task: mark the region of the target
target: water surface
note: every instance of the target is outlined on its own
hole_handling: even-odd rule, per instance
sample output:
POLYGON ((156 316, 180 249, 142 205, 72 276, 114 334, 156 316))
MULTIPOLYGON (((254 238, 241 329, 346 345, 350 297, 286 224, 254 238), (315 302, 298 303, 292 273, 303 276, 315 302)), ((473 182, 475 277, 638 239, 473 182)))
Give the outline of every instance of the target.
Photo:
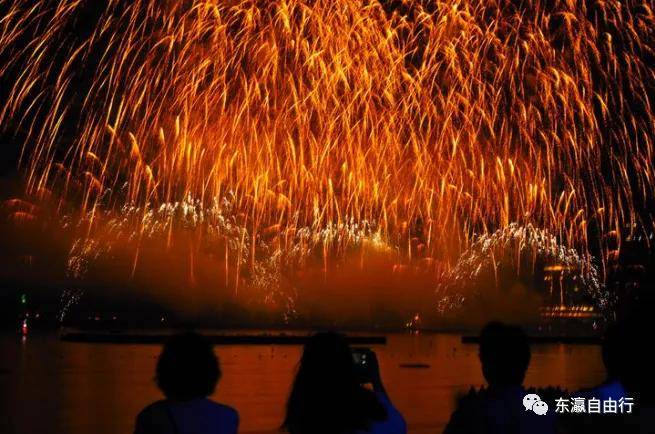
MULTIPOLYGON (((59 434, 111 434, 132 432, 134 418, 141 408, 160 397, 153 380, 155 363, 160 348, 155 345, 95 344, 60 342, 54 334, 30 336, 24 340, 14 335, 0 335, 0 432, 12 434, 44 433, 59 434)), ((462 344, 458 335, 440 334, 390 334, 386 345, 371 346, 379 356, 384 381, 392 400, 407 420, 410 434, 439 433, 447 421, 458 395, 483 383, 475 344, 462 344), (403 364, 428 364, 429 368, 406 368, 403 364)), ((273 433, 281 423, 285 401, 301 349, 297 346, 217 346, 224 376, 213 398, 237 408, 241 416, 241 433, 273 433)), ((534 344, 532 360, 525 384, 532 386, 560 385, 571 390, 592 386, 603 379, 603 371, 599 347, 594 345, 534 344)))

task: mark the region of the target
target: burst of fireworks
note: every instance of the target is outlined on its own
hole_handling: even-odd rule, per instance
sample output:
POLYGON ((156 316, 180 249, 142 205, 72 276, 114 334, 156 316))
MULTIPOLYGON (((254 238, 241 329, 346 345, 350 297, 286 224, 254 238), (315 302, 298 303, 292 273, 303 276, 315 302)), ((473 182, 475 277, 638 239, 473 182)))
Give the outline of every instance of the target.
POLYGON ((558 267, 569 270, 586 294, 590 296, 595 306, 603 313, 608 313, 610 306, 610 297, 599 278, 596 265, 585 261, 576 250, 558 244, 556 237, 544 230, 529 225, 521 227, 516 224, 510 225, 493 233, 478 237, 462 255, 453 268, 444 275, 437 289, 438 302, 437 307, 440 312, 444 313, 462 309, 469 300, 477 298, 475 292, 481 290, 480 280, 486 275, 493 275, 497 279, 503 268, 510 268, 514 274, 521 274, 521 268, 527 264, 528 273, 532 273, 538 261, 543 268, 549 264, 557 264, 558 267))
POLYGON ((176 224, 166 208, 191 198, 195 210, 211 210, 219 197, 232 197, 236 246, 230 249, 239 262, 255 268, 257 244, 266 233, 275 232, 279 251, 297 249, 297 231, 340 235, 320 237, 324 253, 344 251, 354 238, 332 228, 370 225, 377 240, 401 250, 403 260, 426 259, 438 269, 448 268, 477 234, 491 233, 515 223, 540 227, 587 259, 593 250, 605 266, 625 231, 652 230, 652 218, 642 211, 652 202, 655 77, 655 20, 653 0, 520 2, 506 0, 424 1, 245 0, 217 1, 109 0, 100 8, 82 0, 0 0, 0 79, 8 84, 1 94, 0 125, 13 125, 24 140, 22 160, 29 192, 41 198, 55 193, 62 203, 74 203, 89 236, 108 220, 117 219, 137 237, 154 226, 166 234, 176 224), (122 211, 130 209, 134 218, 125 220, 122 211))

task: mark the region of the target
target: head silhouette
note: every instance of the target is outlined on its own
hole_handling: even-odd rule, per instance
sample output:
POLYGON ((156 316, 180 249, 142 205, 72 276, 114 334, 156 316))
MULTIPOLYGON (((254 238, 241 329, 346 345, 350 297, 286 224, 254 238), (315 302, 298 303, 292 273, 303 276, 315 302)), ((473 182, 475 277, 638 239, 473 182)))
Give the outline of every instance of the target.
POLYGON ((343 335, 329 332, 313 335, 305 346, 287 404, 286 413, 283 428, 291 434, 333 434, 348 433, 358 430, 366 430, 372 421, 384 419, 387 414, 372 392, 365 389, 359 384, 354 365, 350 348, 343 335))
POLYGON ((197 333, 186 333, 179 335, 173 336, 165 345, 157 363, 156 376, 157 385, 168 399, 179 401, 186 401, 198 398, 206 397, 212 394, 220 377, 220 370, 218 360, 213 351, 212 346, 207 339, 197 333))
POLYGON ((501 386, 522 385, 530 360, 530 350, 527 337, 519 327, 507 325, 499 322, 491 322, 482 329, 479 339, 479 355, 482 366, 483 374, 490 387, 501 386))

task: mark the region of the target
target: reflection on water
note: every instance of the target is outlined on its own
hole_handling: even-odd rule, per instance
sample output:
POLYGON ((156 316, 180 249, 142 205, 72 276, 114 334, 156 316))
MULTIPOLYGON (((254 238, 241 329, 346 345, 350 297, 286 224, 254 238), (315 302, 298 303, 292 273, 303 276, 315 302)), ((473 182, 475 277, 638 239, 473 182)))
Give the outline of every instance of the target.
MULTIPOLYGON (((102 434, 131 433, 134 417, 143 406, 161 397, 152 380, 159 346, 63 343, 55 335, 31 336, 23 342, 15 335, 0 337, 0 433, 102 434)), ((441 432, 453 407, 457 395, 483 382, 477 358, 477 345, 461 344, 459 336, 440 334, 406 335, 389 335, 387 345, 373 346, 379 357, 385 383, 392 400, 404 415, 413 434, 441 432), (429 368, 409 368, 400 366, 407 364, 428 364, 429 368)), ((238 408, 241 416, 241 432, 275 432, 282 419, 284 404, 301 348, 294 346, 218 346, 217 350, 224 375, 213 398, 238 408)), ((533 355, 526 382, 530 386, 560 385, 572 390, 593 385, 603 379, 603 371, 599 347, 586 345, 553 345, 533 345, 533 355)))

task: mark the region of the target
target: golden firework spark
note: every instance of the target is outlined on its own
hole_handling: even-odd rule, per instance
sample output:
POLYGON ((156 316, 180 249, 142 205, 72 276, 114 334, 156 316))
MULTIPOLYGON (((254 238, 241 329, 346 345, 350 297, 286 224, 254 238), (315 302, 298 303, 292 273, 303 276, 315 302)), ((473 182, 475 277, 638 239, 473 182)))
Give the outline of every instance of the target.
MULTIPOLYGON (((624 231, 653 230, 638 209, 653 200, 655 14, 652 0, 520 2, 505 0, 415 1, 255 0, 210 1, 110 0, 100 9, 81 0, 0 0, 0 78, 7 84, 0 109, 0 125, 13 127, 24 139, 22 162, 29 192, 38 196, 52 190, 90 220, 114 215, 125 206, 140 210, 142 217, 129 220, 130 229, 140 234, 160 207, 192 201, 197 209, 212 209, 215 202, 229 196, 241 231, 240 247, 229 251, 253 263, 257 239, 276 232, 280 251, 294 249, 299 228, 309 228, 314 235, 333 228, 371 227, 372 241, 399 248, 405 261, 417 258, 447 268, 472 242, 473 234, 492 233, 513 223, 540 227, 588 258, 592 230, 604 265, 610 255, 608 237, 619 239, 624 231), (70 31, 95 14, 93 27, 70 31)), ((318 237, 325 252, 348 248, 352 236, 318 237)), ((164 234, 175 224, 170 216, 157 224, 164 234)))

